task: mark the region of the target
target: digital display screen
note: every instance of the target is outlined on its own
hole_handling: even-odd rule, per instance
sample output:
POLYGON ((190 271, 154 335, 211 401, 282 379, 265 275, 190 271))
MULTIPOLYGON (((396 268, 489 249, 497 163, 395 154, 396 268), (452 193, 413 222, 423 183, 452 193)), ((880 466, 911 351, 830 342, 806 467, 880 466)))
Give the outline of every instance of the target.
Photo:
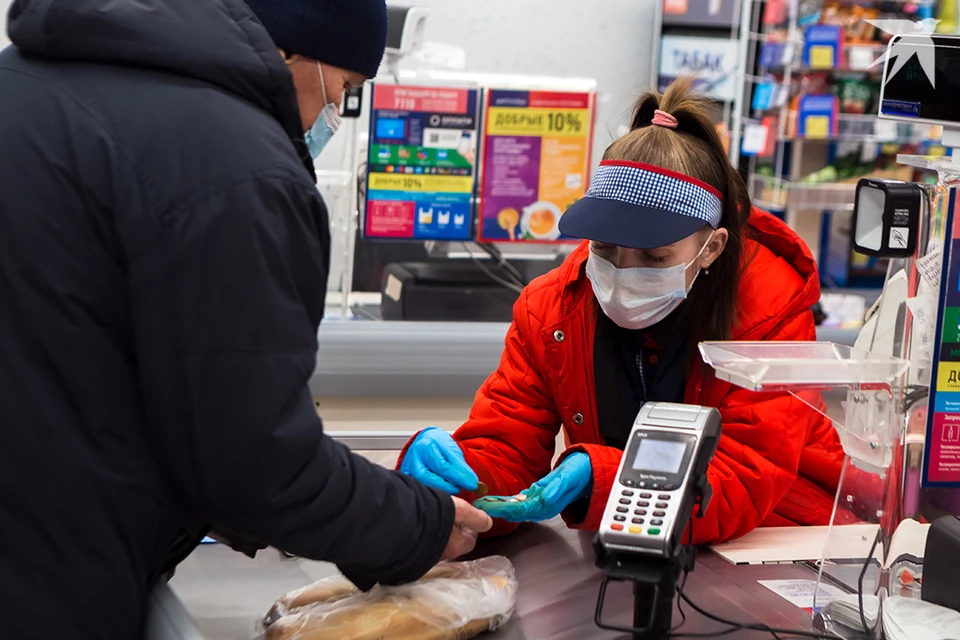
POLYGON ((960 101, 954 99, 960 89, 960 49, 955 38, 935 34, 898 35, 891 50, 883 55, 889 58, 885 70, 883 98, 880 113, 893 116, 960 122, 960 101))
POLYGON ((397 118, 382 118, 377 121, 376 128, 376 136, 383 139, 400 140, 404 138, 405 134, 405 120, 397 118))
POLYGON ((671 474, 675 474, 679 472, 687 445, 685 441, 664 440, 645 438, 640 441, 636 456, 633 461, 632 466, 633 470, 671 474))

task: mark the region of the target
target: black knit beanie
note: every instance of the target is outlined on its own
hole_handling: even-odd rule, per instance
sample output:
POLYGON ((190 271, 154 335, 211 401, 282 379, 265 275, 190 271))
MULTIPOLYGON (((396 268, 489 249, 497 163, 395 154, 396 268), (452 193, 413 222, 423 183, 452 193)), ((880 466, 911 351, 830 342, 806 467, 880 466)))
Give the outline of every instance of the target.
POLYGON ((385 0, 245 0, 264 26, 277 46, 290 53, 295 53, 372 78, 376 75, 386 46, 387 28, 387 12, 385 0))

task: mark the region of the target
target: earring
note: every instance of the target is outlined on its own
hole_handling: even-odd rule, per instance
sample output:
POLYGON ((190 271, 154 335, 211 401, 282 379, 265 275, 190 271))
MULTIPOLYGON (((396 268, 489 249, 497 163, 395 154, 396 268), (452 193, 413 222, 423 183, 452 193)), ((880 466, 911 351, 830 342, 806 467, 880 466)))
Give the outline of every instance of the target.
POLYGON ((709 276, 709 269, 705 269, 704 271, 705 275, 709 276))

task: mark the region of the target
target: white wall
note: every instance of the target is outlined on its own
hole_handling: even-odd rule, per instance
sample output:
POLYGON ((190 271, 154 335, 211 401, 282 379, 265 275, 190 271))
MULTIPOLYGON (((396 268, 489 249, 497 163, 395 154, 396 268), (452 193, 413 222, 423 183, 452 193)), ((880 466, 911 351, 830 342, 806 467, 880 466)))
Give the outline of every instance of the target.
POLYGON ((426 7, 432 11, 427 23, 426 40, 458 45, 466 49, 467 71, 593 78, 598 81, 599 101, 594 162, 617 134, 639 93, 653 87, 656 78, 651 78, 651 53, 658 38, 653 35, 657 0, 402 0, 395 3, 426 7))
POLYGON ((0 0, 0 48, 6 46, 9 42, 6 31, 7 14, 10 6, 13 0, 0 0))
MULTIPOLYGON (((651 88, 655 81, 650 74, 654 35, 655 0, 489 0, 403 0, 400 4, 428 7, 431 11, 427 29, 427 40, 457 45, 466 49, 467 71, 595 78, 598 82, 599 97, 594 163, 616 135, 620 126, 625 123, 633 102, 641 91, 651 88)), ((335 139, 335 143, 317 165, 323 168, 340 168, 344 163, 342 141, 335 139)), ((7 45, 6 16, 12 0, 0 0, 0 47, 7 45)))
MULTIPOLYGON (((598 81, 598 112, 593 162, 598 163, 603 151, 617 135, 620 127, 627 122, 633 103, 642 91, 654 88, 656 80, 651 73, 654 45, 660 38, 655 32, 657 0, 420 0, 388 0, 388 4, 430 8, 425 41, 459 46, 466 51, 466 72, 476 72, 592 78, 598 81)), ((345 158, 346 136, 337 136, 317 162, 319 169, 351 168, 345 158)), ((362 129, 367 124, 364 118, 358 123, 362 129)))

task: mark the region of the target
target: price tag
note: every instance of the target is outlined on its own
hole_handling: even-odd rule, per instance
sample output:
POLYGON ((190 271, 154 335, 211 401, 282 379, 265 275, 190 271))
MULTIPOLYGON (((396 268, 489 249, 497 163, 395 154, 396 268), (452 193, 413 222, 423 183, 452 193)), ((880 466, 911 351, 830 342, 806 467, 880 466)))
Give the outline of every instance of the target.
POLYGON ((876 58, 873 46, 868 47, 862 46, 850 46, 847 48, 848 54, 848 63, 851 70, 865 70, 870 68, 876 58))
POLYGON ((776 93, 774 104, 775 106, 780 107, 784 106, 787 102, 790 96, 789 88, 783 85, 778 85, 778 90, 776 93))
POLYGON ((783 49, 782 58, 782 64, 786 66, 792 64, 794 59, 795 51, 795 46, 793 42, 789 42, 784 45, 783 49))
POLYGON ((767 146, 767 139, 769 132, 769 128, 763 124, 747 123, 744 128, 741 152, 745 155, 755 155, 762 154, 767 146))
POLYGON ((805 120, 805 137, 811 139, 824 139, 829 137, 830 129, 830 118, 827 116, 807 116, 805 120))
POLYGON ((772 82, 764 82, 756 86, 754 93, 752 106, 755 111, 764 111, 769 109, 773 106, 775 94, 779 93, 779 85, 772 82))
POLYGON ((890 142, 896 140, 898 137, 898 129, 897 122, 889 120, 881 119, 876 121, 875 130, 878 141, 883 142, 890 142))
POLYGON ((943 257, 942 246, 936 246, 931 250, 915 262, 921 277, 937 291, 939 291, 941 278, 943 257))
POLYGON ((835 65, 835 47, 828 45, 816 45, 810 47, 809 54, 810 67, 813 69, 832 69, 835 65))

